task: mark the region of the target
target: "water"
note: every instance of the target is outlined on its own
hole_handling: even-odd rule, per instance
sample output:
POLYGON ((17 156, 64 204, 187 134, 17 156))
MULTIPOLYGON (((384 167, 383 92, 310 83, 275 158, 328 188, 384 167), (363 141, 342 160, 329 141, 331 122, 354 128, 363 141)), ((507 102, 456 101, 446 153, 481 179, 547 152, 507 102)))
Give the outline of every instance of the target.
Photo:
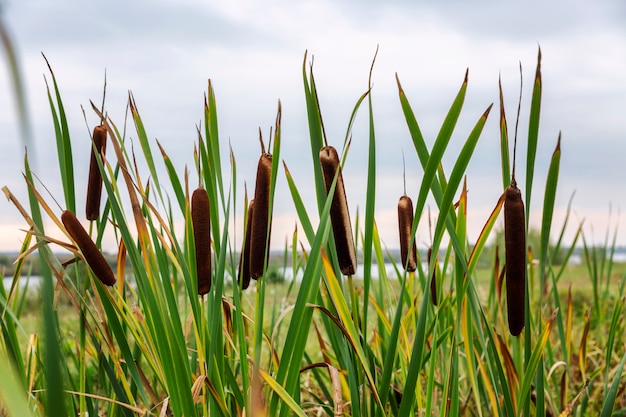
MULTIPOLYGON (((28 290, 30 291, 35 290, 39 288, 42 280, 40 276, 32 276, 28 277, 26 276, 22 276, 18 278, 18 288, 23 289, 28 285, 28 290)), ((7 292, 10 290, 13 281, 13 277, 3 277, 3 283, 4 287, 7 292)))
MULTIPOLYGON (((41 286, 41 276, 30 276, 32 277, 21 276, 18 281, 19 289, 28 286, 29 291, 36 290, 41 286)), ((626 251, 616 251, 613 256, 613 262, 618 263, 622 263, 626 262, 626 251)), ((569 261, 569 265, 581 265, 583 253, 577 253, 572 255, 569 261)), ((291 281, 293 278, 293 269, 289 266, 283 271, 281 266, 278 271, 283 273, 285 281, 291 281)), ((384 268, 388 277, 395 277, 395 270, 392 263, 385 263, 384 268)), ((8 292, 12 284, 13 277, 5 277, 3 280, 4 287, 8 292)), ((372 279, 379 279, 379 267, 375 264, 371 268, 372 274, 372 279)), ((363 278, 364 264, 358 264, 357 269, 356 278, 363 278)), ((302 280, 303 272, 301 268, 298 272, 295 278, 298 283, 302 280)), ((427 269, 429 265, 423 264, 422 268, 427 269)), ((397 268, 402 268, 399 264, 397 268)))

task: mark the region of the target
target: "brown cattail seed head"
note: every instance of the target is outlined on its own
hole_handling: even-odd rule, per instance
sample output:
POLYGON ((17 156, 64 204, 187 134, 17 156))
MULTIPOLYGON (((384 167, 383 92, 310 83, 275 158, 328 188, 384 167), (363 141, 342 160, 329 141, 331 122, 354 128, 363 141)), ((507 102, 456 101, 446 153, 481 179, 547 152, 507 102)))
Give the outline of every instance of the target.
POLYGON ((201 295, 208 293, 211 287, 211 262, 210 239, 210 209, 208 193, 205 188, 198 188, 192 193, 191 210, 191 214, 195 246, 197 282, 198 286, 198 294, 201 295))
POLYGON ((115 284, 116 279, 112 270, 99 249, 92 240, 73 212, 66 210, 61 214, 61 219, 69 235, 76 244, 82 253, 85 260, 95 275, 104 285, 111 286, 115 284))
POLYGON ((327 195, 329 192, 336 174, 338 176, 336 185, 330 210, 330 215, 339 265, 343 275, 353 275, 356 271, 357 260, 346 196, 338 155, 336 149, 331 146, 327 146, 320 149, 320 159, 327 195))
POLYGON ((258 164, 255 189, 254 201, 255 201, 251 219, 250 244, 250 276, 256 280, 263 275, 265 263, 269 254, 269 246, 271 227, 271 214, 269 210, 270 202, 270 194, 272 163, 272 154, 263 153, 260 158, 258 164))
POLYGON ((241 284, 243 289, 247 289, 249 286, 251 277, 250 274, 250 257, 251 241, 252 217, 254 210, 254 200, 250 200, 248 207, 248 211, 245 234, 244 243, 240 256, 238 275, 238 280, 241 284))
POLYGON ((526 240, 524 207, 520 191, 513 180, 511 184, 505 191, 504 215, 505 223, 505 240, 506 284, 508 319, 510 333, 515 336, 519 335, 524 327, 525 319, 525 293, 526 271, 526 240))
POLYGON ((416 270, 416 247, 414 239, 409 251, 409 246, 412 240, 412 235, 411 234, 414 214, 412 200, 407 196, 405 195, 400 198, 398 204, 398 218, 401 258, 402 264, 406 271, 412 272, 416 270))
POLYGON ((105 126, 99 125, 94 128, 92 137, 93 145, 91 148, 91 154, 88 178, 86 205, 86 216, 87 220, 97 220, 99 215, 102 187, 102 178, 97 161, 96 152, 97 150, 103 160, 106 150, 107 130, 105 126))

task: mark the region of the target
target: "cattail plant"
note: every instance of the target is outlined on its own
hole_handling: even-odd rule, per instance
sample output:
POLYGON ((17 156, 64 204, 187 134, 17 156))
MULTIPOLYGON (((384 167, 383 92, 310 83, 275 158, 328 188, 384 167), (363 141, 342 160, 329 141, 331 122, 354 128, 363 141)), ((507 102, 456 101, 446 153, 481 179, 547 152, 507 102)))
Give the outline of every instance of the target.
POLYGON ((211 287, 211 266, 210 235, 210 207, 208 194, 205 188, 199 187, 192 193, 191 210, 191 214, 195 246, 197 281, 198 294, 201 295, 208 293, 211 287))
POLYGON ((507 308, 509 329, 512 336, 519 336, 525 324, 525 294, 526 272, 526 245, 525 212, 520 190, 517 186, 515 178, 516 145, 518 124, 521 105, 521 85, 514 139, 513 156, 513 163, 511 175, 511 181, 504 191, 505 200, 504 205, 505 262, 506 274, 507 308))
POLYGON ((104 285, 111 286, 116 283, 116 279, 110 266, 105 259, 101 252, 92 240, 73 212, 69 210, 64 210, 61 216, 62 222, 71 238, 72 238, 80 250, 86 262, 96 276, 104 285))
POLYGON ((401 260, 402 264, 406 271, 413 272, 416 270, 416 247, 414 237, 411 233, 414 216, 413 205, 411 198, 406 195, 406 175, 404 153, 403 154, 403 175, 404 193, 399 199, 397 208, 398 214, 399 240, 400 240, 401 260))
POLYGON ((240 256, 238 275, 238 280, 241 284, 243 289, 247 289, 249 286, 251 277, 250 272, 250 260, 251 238, 251 227, 252 223, 251 221, 254 210, 254 200, 250 200, 248 207, 247 218, 245 229, 245 235, 243 247, 240 256))
POLYGON ((338 155, 335 148, 327 145, 321 148, 320 153, 320 160, 327 196, 330 191, 335 176, 337 176, 336 184, 330 211, 330 215, 340 269, 343 275, 351 275, 355 274, 357 261, 345 190, 338 155))
POLYGON ((254 205, 249 222, 251 223, 250 238, 250 254, 249 258, 250 268, 250 278, 257 279, 263 275, 265 265, 268 258, 271 227, 270 198, 270 193, 272 166, 272 155, 266 152, 263 143, 262 138, 260 138, 262 150, 262 154, 259 159, 255 186, 254 205))
POLYGON ((416 270, 416 246, 411 234, 414 214, 412 200, 406 195, 401 196, 398 203, 398 218, 401 258, 402 264, 406 271, 413 272, 416 270))
POLYGON ((102 190, 102 178, 97 160, 96 151, 103 159, 106 151, 107 130, 104 125, 99 125, 94 128, 92 137, 93 145, 91 148, 91 155, 89 168, 86 203, 86 219, 92 221, 98 219, 99 214, 102 190))

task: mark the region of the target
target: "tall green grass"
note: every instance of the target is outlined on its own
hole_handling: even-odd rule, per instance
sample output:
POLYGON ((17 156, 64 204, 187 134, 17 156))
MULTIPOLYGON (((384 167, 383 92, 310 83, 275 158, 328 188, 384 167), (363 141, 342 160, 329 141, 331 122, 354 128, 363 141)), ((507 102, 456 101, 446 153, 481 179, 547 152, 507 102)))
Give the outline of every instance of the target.
MULTIPOLYGON (((68 236, 54 240, 52 230, 65 232, 59 219, 62 209, 77 210, 74 159, 86 156, 74 155, 60 88, 52 71, 48 96, 54 123, 63 196, 54 196, 63 206, 51 205, 26 160, 24 169, 30 207, 26 209, 5 186, 4 193, 25 218, 27 231, 10 291, 1 288, 2 334, 0 341, 0 410, 8 415, 207 416, 249 415, 458 416, 611 415, 618 401, 625 355, 622 326, 624 277, 617 286, 611 284, 615 237, 599 249, 589 245, 580 225, 572 242, 563 239, 570 212, 556 232, 553 227, 561 152, 560 134, 545 177, 539 246, 528 251, 526 328, 518 339, 509 335, 499 282, 504 268, 498 257, 491 259, 491 284, 480 280, 479 260, 487 257, 504 199, 498 199, 479 236, 468 235, 468 167, 491 113, 489 103, 469 131, 459 131, 456 124, 463 110, 469 79, 467 72, 435 138, 425 138, 397 74, 398 98, 423 173, 419 188, 408 192, 415 201, 413 236, 430 195, 439 209, 433 227, 432 250, 438 259, 428 262, 422 254, 416 271, 407 273, 399 263, 389 275, 383 266, 388 259, 376 224, 377 152, 375 93, 370 80, 351 110, 344 140, 339 146, 342 164, 366 164, 368 168, 364 217, 356 216, 354 237, 365 265, 358 278, 340 274, 330 223, 330 206, 317 156, 326 139, 313 70, 305 55, 302 72, 317 207, 308 207, 287 161, 280 160, 282 139, 280 103, 271 137, 273 153, 270 212, 277 180, 285 177, 300 226, 285 245, 283 259, 302 280, 284 284, 281 302, 269 291, 268 272, 256 282, 255 291, 243 290, 236 280, 241 245, 230 231, 243 228, 235 214, 246 211, 249 197, 238 190, 236 154, 222 149, 215 91, 210 81, 205 97, 203 125, 190 143, 189 167, 183 173, 175 170, 166 147, 149 139, 134 96, 129 95, 130 123, 136 128, 130 137, 93 105, 94 114, 105 123, 110 140, 107 158, 96 158, 104 180, 105 202, 100 219, 88 225, 92 238, 100 246, 105 236, 118 242, 116 285, 105 288, 94 275, 68 236), (209 194, 213 266, 211 291, 204 296, 197 296, 196 259, 190 209, 190 191, 200 184, 209 194), (21 324, 24 296, 19 289, 21 263, 36 250, 43 262, 41 329, 30 335, 21 324), (593 289, 584 318, 560 284, 566 267, 556 262, 556 252, 565 251, 567 261, 581 239, 593 289), (358 161, 350 153, 351 134, 358 112, 368 112, 367 160, 358 161), (442 164, 453 136, 465 138, 450 168, 442 164), (62 263, 56 254, 62 248, 74 254, 73 266, 62 263), (432 279, 439 295, 435 306, 429 296, 432 279)), ((525 198, 528 218, 536 164, 542 83, 539 53, 533 85, 526 140, 518 139, 518 146, 526 146, 525 198)), ((502 87, 499 118, 503 188, 507 186, 512 164, 502 87)))

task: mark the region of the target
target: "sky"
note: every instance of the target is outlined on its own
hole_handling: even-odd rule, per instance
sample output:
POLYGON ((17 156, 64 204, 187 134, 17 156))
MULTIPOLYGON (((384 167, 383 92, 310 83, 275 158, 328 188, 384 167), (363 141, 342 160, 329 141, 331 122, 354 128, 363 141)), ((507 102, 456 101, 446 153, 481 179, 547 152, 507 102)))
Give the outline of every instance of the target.
MULTIPOLYGON (((302 77, 304 53, 312 61, 328 142, 341 150, 353 104, 367 90, 370 65, 378 46, 379 50, 372 74, 372 95, 377 145, 377 188, 376 219, 384 245, 398 248, 396 204, 403 191, 402 152, 405 156, 407 194, 416 200, 422 173, 398 100, 396 73, 412 106, 427 144, 431 146, 468 69, 469 82, 463 110, 442 164, 448 173, 471 128, 491 103, 495 103, 467 172, 469 240, 475 240, 502 192, 498 121, 498 76, 502 79, 510 132, 513 128, 519 91, 519 65, 523 68, 522 108, 519 131, 518 166, 525 167, 528 112, 539 46, 542 53, 543 88, 539 143, 530 211, 532 227, 540 225, 543 189, 550 159, 560 132, 562 158, 552 235, 558 235, 571 196, 572 210, 566 236, 571 238, 581 221, 587 241, 598 242, 617 229, 617 244, 626 245, 626 226, 621 211, 625 210, 626 147, 626 4, 620 0, 592 0, 507 2, 480 0, 472 2, 436 2, 328 0, 279 1, 117 0, 84 2, 64 0, 6 0, 0 3, 2 17, 15 45, 25 85, 33 139, 29 156, 36 159, 35 170, 54 198, 62 201, 52 120, 46 93, 46 80, 51 81, 42 52, 54 70, 66 110, 73 144, 78 200, 83 202, 88 161, 90 130, 98 121, 88 102, 100 103, 105 69, 107 80, 106 110, 115 123, 123 126, 128 94, 132 92, 151 142, 160 141, 180 173, 193 163, 193 146, 209 78, 215 89, 222 151, 231 144, 237 161, 239 191, 253 183, 259 154, 258 128, 267 136, 275 120, 278 99, 282 104, 282 158, 288 166, 312 213, 316 211, 302 77)), ((6 55, 0 55, 0 167, 0 182, 26 203, 26 188, 22 177, 24 146, 20 138, 6 55)), ((365 209, 368 127, 367 106, 362 107, 356 119, 344 176, 352 218, 365 209)), ((278 180, 272 237, 273 248, 282 248, 297 222, 295 210, 282 173, 278 180)), ((25 222, 6 199, 0 206, 0 251, 17 251, 24 237, 25 222)), ((422 247, 431 239, 423 218, 416 240, 422 247)), ((49 235, 62 237, 50 224, 49 235)), ((105 248, 114 250, 116 242, 108 241, 105 248)), ((137 138, 129 125, 129 137, 137 138)))

